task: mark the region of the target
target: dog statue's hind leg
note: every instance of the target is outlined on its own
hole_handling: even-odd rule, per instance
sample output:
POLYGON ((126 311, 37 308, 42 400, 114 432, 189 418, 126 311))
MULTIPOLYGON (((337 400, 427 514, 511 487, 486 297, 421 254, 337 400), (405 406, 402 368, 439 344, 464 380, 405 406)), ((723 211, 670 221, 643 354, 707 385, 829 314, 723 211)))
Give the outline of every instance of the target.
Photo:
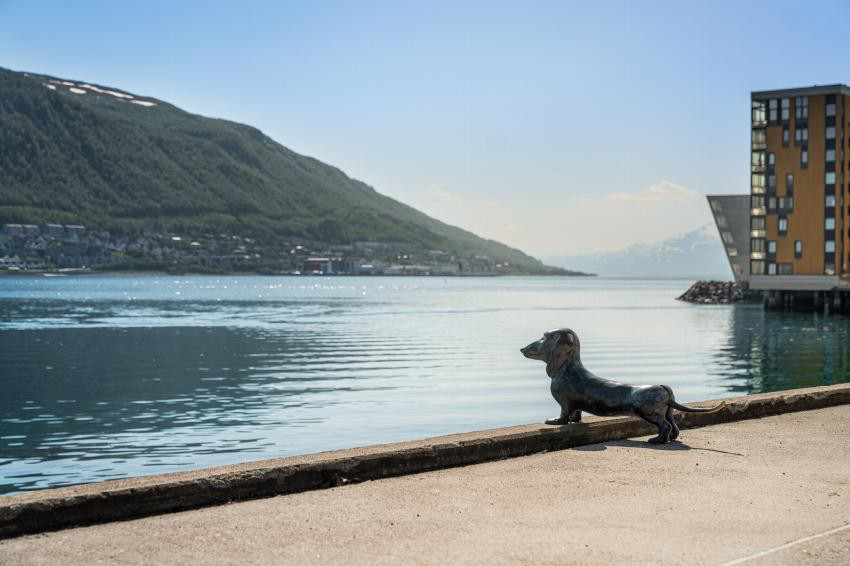
POLYGON ((669 439, 671 441, 676 440, 678 437, 680 432, 679 428, 676 423, 674 417, 673 408, 668 406, 665 417, 670 424, 672 428, 669 439))
POLYGON ((654 411, 649 412, 643 409, 638 411, 638 416, 658 427, 660 433, 656 437, 649 439, 649 442, 655 444, 664 444, 670 442, 674 429, 674 425, 665 418, 664 410, 658 412, 654 411))

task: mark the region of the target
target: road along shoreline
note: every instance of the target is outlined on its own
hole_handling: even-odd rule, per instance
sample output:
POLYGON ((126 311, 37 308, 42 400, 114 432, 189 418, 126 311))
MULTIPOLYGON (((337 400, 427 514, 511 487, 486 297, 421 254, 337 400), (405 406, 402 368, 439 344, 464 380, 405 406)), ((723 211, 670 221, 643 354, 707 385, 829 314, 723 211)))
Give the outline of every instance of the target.
MULTIPOLYGON (((655 429, 638 418, 590 418, 583 423, 563 426, 524 425, 396 443, 252 462, 191 471, 139 477, 30 492, 0 498, 0 538, 77 526, 172 512, 238 501, 333 487, 346 484, 454 467, 603 442, 653 434, 655 429)), ((850 404, 850 383, 725 399, 726 407, 714 413, 677 413, 679 426, 684 429, 846 404, 850 404)), ((692 404, 711 407, 717 400, 692 404)))

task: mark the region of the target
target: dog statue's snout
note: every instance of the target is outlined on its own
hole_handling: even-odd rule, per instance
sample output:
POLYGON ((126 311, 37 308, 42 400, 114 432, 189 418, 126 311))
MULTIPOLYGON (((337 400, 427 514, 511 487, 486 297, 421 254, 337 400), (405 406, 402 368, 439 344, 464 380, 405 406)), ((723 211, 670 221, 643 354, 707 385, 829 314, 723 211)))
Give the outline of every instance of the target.
POLYGON ((536 359, 540 355, 542 347, 541 341, 535 341, 520 349, 522 355, 529 358, 536 359))

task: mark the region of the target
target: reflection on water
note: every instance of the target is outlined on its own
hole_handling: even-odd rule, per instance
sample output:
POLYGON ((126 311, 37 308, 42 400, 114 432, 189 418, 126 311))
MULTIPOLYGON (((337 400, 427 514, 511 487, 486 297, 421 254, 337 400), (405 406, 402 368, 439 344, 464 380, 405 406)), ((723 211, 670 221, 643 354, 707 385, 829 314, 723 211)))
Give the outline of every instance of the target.
POLYGON ((763 311, 759 306, 734 307, 730 313, 730 329, 727 344, 716 352, 719 375, 727 377, 724 387, 737 395, 847 382, 850 377, 850 322, 846 317, 838 316, 826 317, 813 313, 763 311))
POLYGON ((683 401, 846 381, 849 374, 848 318, 763 311, 759 306, 697 306, 673 301, 690 282, 547 278, 442 279, 438 278, 128 277, 0 277, 0 493, 206 466, 538 421, 557 413, 542 365, 523 358, 517 350, 548 328, 569 325, 580 333, 586 365, 599 374, 629 382, 669 383, 683 401))

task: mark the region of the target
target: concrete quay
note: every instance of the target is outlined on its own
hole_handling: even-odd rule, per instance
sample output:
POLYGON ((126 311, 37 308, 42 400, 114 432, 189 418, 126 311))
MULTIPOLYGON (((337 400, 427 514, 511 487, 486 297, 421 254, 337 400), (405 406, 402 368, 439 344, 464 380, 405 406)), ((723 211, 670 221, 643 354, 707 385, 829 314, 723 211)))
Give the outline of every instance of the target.
POLYGON ((832 407, 685 430, 681 442, 655 448, 643 439, 613 441, 521 457, 220 506, 0 540, 0 563, 7 564, 492 564, 597 564, 630 563, 704 564, 850 564, 850 405, 832 407))
MULTIPOLYGON (((0 564, 165 563, 393 563, 397 562, 594 563, 659 560, 671 563, 723 563, 744 559, 748 563, 849 563, 850 555, 850 405, 846 404, 850 386, 841 385, 735 399, 715 418, 718 425, 684 431, 680 442, 658 448, 639 440, 610 440, 599 443, 577 442, 573 448, 493 461, 396 477, 327 489, 0 540, 0 564), (737 421, 735 415, 772 415, 737 421)), ((109 497, 110 488, 157 499, 157 487, 177 482, 186 493, 210 483, 209 477, 230 478, 241 466, 230 467, 50 490, 3 498, 0 511, 6 526, 15 526, 14 520, 74 509, 74 504, 100 498, 102 505, 123 503, 133 507, 133 499, 109 497)), ((438 446, 521 438, 530 426, 401 444, 413 454, 426 449, 439 460, 438 446)), ((576 427, 535 427, 562 436, 563 444, 601 434, 628 433, 632 419, 607 419, 576 427)), ((300 463, 302 474, 313 465, 372 457, 399 452, 399 444, 270 461, 300 463)), ((248 477, 257 466, 266 462, 241 465, 248 477)))
MULTIPOLYGON (((637 418, 615 418, 603 419, 591 417, 584 423, 558 427, 535 424, 439 437, 429 439, 276 459, 191 471, 133 478, 32 492, 0 498, 0 538, 55 529, 178 511, 231 502, 313 490, 384 478, 467 465, 649 434, 654 428, 637 418)), ((678 421, 682 429, 850 403, 850 383, 727 399, 723 410, 706 414, 680 413, 678 421)))

